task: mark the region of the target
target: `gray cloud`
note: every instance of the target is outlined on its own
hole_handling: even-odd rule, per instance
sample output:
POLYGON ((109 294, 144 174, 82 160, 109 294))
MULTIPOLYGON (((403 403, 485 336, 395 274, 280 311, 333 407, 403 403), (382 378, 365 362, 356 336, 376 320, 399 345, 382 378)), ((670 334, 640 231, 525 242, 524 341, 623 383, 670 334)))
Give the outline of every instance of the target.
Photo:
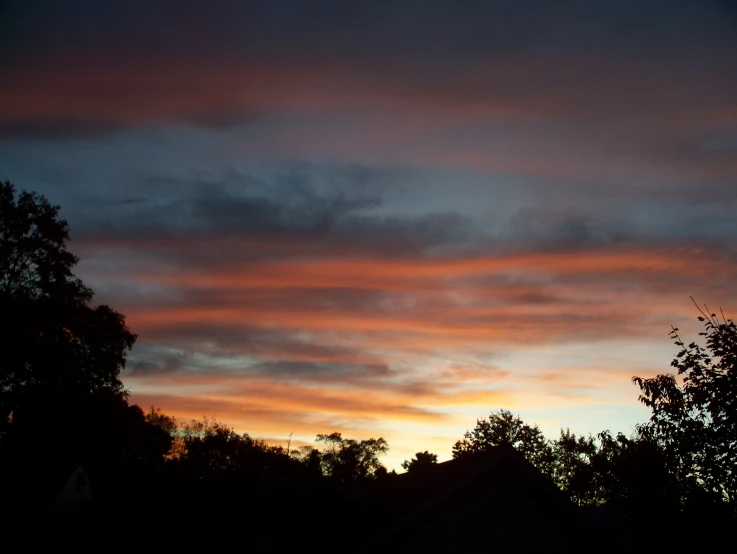
POLYGON ((11 118, 0 119, 0 140, 7 139, 19 140, 50 139, 74 139, 88 137, 96 137, 116 131, 120 127, 115 122, 107 121, 96 121, 64 117, 60 115, 48 118, 42 117, 32 117, 15 119, 11 118))
POLYGON ((151 123, 187 122, 217 128, 252 121, 264 114, 275 92, 330 90, 335 98, 348 98, 357 90, 415 103, 467 105, 558 116, 583 121, 618 121, 624 116, 634 118, 687 119, 706 114, 713 119, 734 108, 737 85, 737 39, 733 33, 737 14, 728 2, 669 1, 599 3, 580 0, 561 4, 539 0, 527 2, 333 1, 240 2, 219 0, 205 8, 197 2, 160 2, 155 10, 143 2, 125 2, 111 6, 90 0, 62 6, 53 2, 26 2, 12 9, 1 30, 12 54, 4 62, 13 76, 5 102, 9 110, 0 114, 4 136, 57 136, 151 123), (67 114, 40 115, 27 110, 50 80, 66 108, 106 107, 82 115, 77 123, 64 120, 67 114))
POLYGON ((384 214, 384 186, 373 174, 382 170, 353 165, 324 167, 305 165, 300 168, 286 168, 264 177, 229 169, 217 178, 181 178, 167 177, 145 178, 144 183, 156 195, 144 196, 141 188, 136 194, 110 198, 83 195, 74 205, 74 228, 82 254, 95 251, 105 243, 112 245, 119 241, 136 243, 141 252, 149 252, 149 258, 189 266, 232 260, 234 255, 243 261, 254 258, 309 255, 348 255, 352 253, 394 255, 440 251, 472 243, 477 234, 471 220, 454 212, 427 213, 406 217, 384 214))
POLYGON ((169 176, 145 177, 139 190, 155 191, 155 195, 115 198, 99 198, 92 196, 80 199, 79 208, 97 207, 98 214, 80 222, 85 231, 97 233, 103 229, 110 229, 111 222, 126 234, 137 231, 145 233, 155 231, 167 234, 184 234, 204 232, 221 233, 260 233, 305 232, 324 233, 337 221, 350 214, 378 206, 381 202, 371 186, 370 170, 357 166, 332 167, 323 173, 320 168, 307 167, 279 172, 265 178, 231 169, 216 177, 194 176, 183 178, 169 176))
POLYGON ((126 370, 129 375, 145 375, 155 373, 171 373, 185 370, 188 362, 191 362, 191 357, 185 351, 172 353, 170 349, 164 351, 148 346, 137 350, 136 356, 127 363, 126 370), (142 353, 142 349, 144 358, 141 357, 142 353))
POLYGON ((112 5, 87 0, 63 7, 52 1, 30 0, 11 10, 13 25, 6 19, 6 29, 13 41, 31 51, 56 46, 72 50, 92 48, 117 49, 174 55, 181 49, 190 54, 201 52, 230 56, 291 55, 349 60, 356 54, 389 58, 394 54, 422 56, 428 46, 440 56, 487 56, 491 53, 505 54, 518 50, 536 51, 541 49, 578 50, 584 45, 606 47, 627 40, 635 49, 650 47, 665 55, 667 46, 681 45, 675 53, 685 52, 694 38, 702 38, 709 47, 729 37, 729 24, 737 15, 737 11, 727 2, 651 1, 645 4, 632 0, 602 4, 576 0, 557 6, 544 1, 456 2, 441 0, 390 0, 367 3, 359 0, 288 0, 277 3, 254 1, 217 0, 205 10, 199 2, 175 0, 158 2, 155 10, 146 2, 134 0, 112 5), (35 25, 38 31, 29 37, 21 31, 35 25), (253 48, 244 52, 234 47, 247 45, 253 48))
POLYGON ((276 377, 286 377, 305 378, 327 376, 338 381, 344 382, 349 374, 359 373, 363 379, 382 377, 386 377, 389 373, 387 366, 383 365, 365 365, 338 363, 321 363, 298 361, 288 361, 278 360, 260 362, 250 367, 249 371, 265 374, 276 377))

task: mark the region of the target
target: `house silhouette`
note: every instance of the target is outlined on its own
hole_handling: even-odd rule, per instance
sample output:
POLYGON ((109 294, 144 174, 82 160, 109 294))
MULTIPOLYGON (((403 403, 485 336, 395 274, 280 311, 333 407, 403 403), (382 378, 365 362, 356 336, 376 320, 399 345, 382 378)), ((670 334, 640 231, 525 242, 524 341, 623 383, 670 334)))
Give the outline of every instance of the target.
POLYGON ((628 539, 602 544, 599 527, 586 512, 573 504, 570 499, 510 445, 500 445, 478 454, 424 467, 422 471, 404 473, 386 482, 384 494, 384 513, 390 523, 363 552, 442 553, 469 554, 476 553, 579 552, 595 550, 599 552, 620 551, 628 539))

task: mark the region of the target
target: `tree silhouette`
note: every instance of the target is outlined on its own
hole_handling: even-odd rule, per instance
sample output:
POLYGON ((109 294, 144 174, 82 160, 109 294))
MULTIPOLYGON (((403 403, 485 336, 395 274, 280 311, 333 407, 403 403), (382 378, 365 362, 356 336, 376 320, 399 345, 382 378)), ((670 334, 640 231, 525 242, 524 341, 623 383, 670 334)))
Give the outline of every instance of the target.
POLYGON ((40 520, 71 471, 80 464, 89 472, 101 499, 121 490, 120 476, 134 468, 161 465, 170 438, 147 423, 141 409, 127 404, 127 395, 119 376, 136 337, 127 329, 123 316, 106 305, 92 305, 93 293, 72 271, 78 260, 67 248, 69 230, 67 222, 59 217, 59 207, 50 204, 45 197, 31 192, 18 192, 10 182, 0 183, 0 334, 4 348, 0 360, 0 468, 7 477, 0 492, 5 501, 0 518, 7 522, 40 520))
POLYGON ((124 317, 106 305, 92 306, 93 293, 71 271, 79 260, 65 247, 69 239, 67 222, 58 216, 59 207, 50 204, 44 196, 24 191, 18 194, 10 182, 0 183, 0 332, 5 345, 0 362, 0 419, 6 420, 12 411, 14 420, 22 416, 23 409, 33 403, 45 402, 53 395, 79 392, 91 394, 104 391, 124 398, 125 392, 119 377, 120 370, 125 366, 126 355, 137 338, 126 327, 124 317))
MULTIPOLYGON (((21 528, 15 522, 42 520, 60 487, 76 467, 84 467, 95 489, 95 525, 101 536, 111 536, 122 522, 144 535, 157 526, 160 500, 172 515, 193 495, 226 501, 220 515, 227 515, 240 530, 243 521, 252 521, 253 531, 268 525, 299 522, 306 531, 327 521, 353 537, 366 521, 380 522, 380 493, 396 484, 378 458, 389 450, 385 439, 346 440, 340 433, 316 435, 317 448, 308 445, 289 451, 237 432, 223 423, 208 419, 180 422, 152 406, 147 413, 129 402, 119 377, 136 337, 127 329, 124 317, 106 305, 93 306, 93 293, 72 272, 79 259, 67 250, 69 224, 59 217, 59 208, 37 193, 19 192, 7 181, 0 184, 0 334, 3 338, 3 354, 0 358, 0 471, 13 477, 0 482, 0 518, 10 528, 21 528), (314 519, 304 518, 307 504, 314 519), (144 521, 152 522, 144 533, 144 521)), ((547 440, 536 425, 530 426, 506 409, 482 419, 453 446, 453 458, 465 458, 499 445, 511 445, 582 507, 608 505, 633 522, 648 522, 639 528, 644 542, 652 539, 653 547, 680 548, 680 539, 656 534, 674 521, 685 522, 700 530, 691 534, 702 547, 709 536, 716 545, 733 523, 737 500, 737 327, 733 321, 702 310, 705 345, 684 342, 674 327, 671 336, 680 349, 672 363, 678 374, 632 379, 641 389, 640 401, 652 410, 651 420, 630 437, 605 431, 587 438, 563 429, 556 441, 547 440)), ((424 450, 401 464, 410 473, 422 472, 437 463, 437 455, 424 450)), ((161 532, 161 542, 165 550, 170 537, 161 532)))
POLYGON ((322 460, 322 454, 320 450, 308 445, 304 445, 290 453, 290 456, 304 465, 307 469, 307 474, 312 477, 323 477, 322 460))
POLYGON ((175 418, 171 416, 168 416, 162 412, 160 408, 156 408, 152 405, 149 411, 144 416, 146 423, 160 429, 171 437, 175 436, 177 429, 177 422, 175 418))
POLYGON ((597 505, 599 498, 598 492, 593 485, 594 480, 594 469, 592 465, 592 459, 597 451, 597 446, 593 437, 577 436, 568 429, 561 429, 559 439, 552 443, 554 459, 554 480, 561 490, 567 493, 571 499, 579 505, 597 505))
POLYGON ((555 458, 553 450, 549 442, 538 427, 525 424, 519 417, 515 416, 508 410, 502 410, 491 414, 488 418, 478 420, 473 430, 465 433, 463 439, 456 442, 453 448, 453 457, 458 458, 485 451, 492 447, 504 444, 511 445, 528 459, 539 471, 548 476, 553 476, 555 458))
POLYGON ((267 445, 264 441, 253 438, 246 433, 239 434, 226 424, 205 417, 200 420, 193 420, 179 424, 174 432, 174 442, 170 456, 172 463, 181 467, 189 475, 195 475, 198 479, 221 478, 227 475, 245 477, 288 476, 300 478, 308 476, 310 467, 302 463, 298 456, 290 456, 282 446, 267 445))
POLYGON ((360 441, 342 438, 341 432, 329 434, 318 434, 315 441, 324 444, 325 448, 321 455, 321 464, 325 475, 343 482, 349 482, 364 479, 374 479, 382 466, 377 457, 388 452, 388 443, 382 438, 375 439, 371 438, 360 441))
POLYGON ((616 508, 627 517, 637 521, 646 518, 651 520, 672 518, 679 508, 677 486, 674 478, 667 470, 663 451, 648 436, 638 433, 628 438, 620 432, 614 437, 608 430, 597 435, 598 449, 591 457, 591 481, 589 486, 595 493, 594 504, 607 504, 616 508))
POLYGON ((430 453, 427 451, 422 452, 417 452, 414 458, 402 462, 401 466, 408 472, 414 472, 412 473, 420 472, 426 469, 427 467, 437 463, 437 454, 430 453))
POLYGON ((248 434, 239 435, 233 429, 222 423, 206 418, 201 420, 193 420, 182 424, 178 431, 181 444, 176 453, 177 460, 184 464, 193 468, 203 477, 226 471, 232 471, 249 467, 251 449, 259 447, 248 434))
POLYGON ((735 507, 737 503, 737 380, 737 327, 732 319, 721 318, 705 309, 697 319, 705 325, 699 336, 705 337, 705 347, 693 341, 687 345, 679 336, 677 327, 672 329, 671 337, 680 350, 671 363, 679 375, 662 374, 650 379, 633 376, 633 380, 641 389, 640 401, 653 411, 650 421, 641 428, 642 432, 653 439, 665 451, 668 468, 677 478, 683 489, 682 494, 687 498, 697 493, 709 495, 716 501, 724 501, 735 507))

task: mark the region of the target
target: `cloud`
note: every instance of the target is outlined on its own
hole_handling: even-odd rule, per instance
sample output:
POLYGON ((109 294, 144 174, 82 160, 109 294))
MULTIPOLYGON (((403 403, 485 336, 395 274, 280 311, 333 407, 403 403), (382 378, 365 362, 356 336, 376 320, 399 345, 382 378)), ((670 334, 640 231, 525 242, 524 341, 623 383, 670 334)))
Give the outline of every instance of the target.
POLYGON ((47 117, 31 117, 16 119, 8 117, 0 121, 0 140, 5 139, 27 140, 31 139, 70 139, 102 135, 113 132, 119 127, 112 122, 85 120, 81 120, 74 118, 64 118, 61 113, 57 116, 47 117))
MULTIPOLYGON (((348 255, 359 252, 363 255, 400 256, 408 253, 435 252, 472 245, 479 232, 467 218, 452 212, 423 213, 409 217, 387 213, 387 205, 383 198, 386 176, 374 177, 388 171, 355 165, 319 167, 305 164, 302 168, 289 168, 264 176, 230 170, 218 177, 194 178, 150 178, 144 181, 151 187, 160 186, 156 195, 126 195, 119 198, 78 198, 74 204, 78 214, 75 224, 78 252, 84 257, 94 257, 100 265, 108 260, 118 271, 129 261, 137 266, 175 265, 181 268, 215 267, 261 259, 285 259, 314 256, 323 258, 348 255)), ((334 294, 333 301, 341 301, 334 294)))
POLYGON ((30 0, 4 10, 0 30, 10 53, 1 60, 5 85, 0 93, 0 163, 18 185, 45 192, 70 221, 79 274, 103 301, 122 311, 140 337, 123 377, 136 402, 157 404, 179 416, 220 415, 243 430, 269 437, 340 430, 362 436, 387 432, 422 451, 421 437, 448 445, 473 419, 499 407, 553 410, 560 420, 602 402, 612 410, 637 403, 628 374, 667 370, 670 325, 693 320, 688 295, 735 310, 735 203, 737 95, 735 12, 724 2, 519 3, 383 2, 215 2, 205 10, 193 2, 107 4, 83 1, 68 5, 30 0))
MULTIPOLYGON (((299 420, 344 418, 344 423, 374 421, 391 418, 412 421, 442 421, 446 416, 441 412, 416 406, 418 398, 416 391, 409 394, 400 389, 373 391, 369 389, 351 391, 334 387, 316 387, 271 379, 261 376, 250 376, 216 373, 205 374, 179 374, 169 377, 165 374, 144 378, 146 393, 140 390, 134 398, 137 403, 148 403, 161 394, 169 397, 167 403, 174 414, 185 412, 192 418, 203 414, 196 413, 197 405, 215 407, 221 414, 233 412, 241 420, 254 413, 267 414, 266 419, 282 420, 285 424, 298 424, 299 420), (192 391, 200 391, 196 396, 192 391)), ((259 426, 269 421, 258 421, 259 426)))
MULTIPOLYGON (((174 351, 170 348, 162 349, 144 345, 142 353, 140 347, 137 351, 137 355, 128 361, 126 373, 131 376, 146 375, 161 373, 179 372, 191 368, 192 358, 186 351, 174 351)), ((197 369, 203 369, 201 366, 197 369)))
MULTIPOLYGON (((316 256, 299 252, 277 258, 252 256, 242 263, 234 251, 227 262, 183 272, 157 271, 118 273, 116 278, 142 291, 159 287, 176 293, 109 298, 142 338, 132 353, 133 370, 123 375, 136 403, 161 405, 167 412, 183 418, 213 415, 255 436, 289 436, 308 442, 318 432, 340 431, 354 437, 445 434, 444 452, 474 419, 500 407, 522 410, 557 410, 596 406, 620 411, 626 405, 637 408, 630 375, 667 371, 667 350, 658 364, 639 367, 655 344, 666 344, 669 325, 692 319, 686 299, 689 293, 708 300, 717 295, 728 313, 737 306, 730 284, 734 281, 734 250, 652 244, 603 244, 594 241, 565 248, 480 255, 316 256)), ((400 461, 424 445, 397 439, 400 461)), ((599 432, 577 421, 577 431, 599 432)))
MULTIPOLYGON (((221 371, 225 364, 235 375, 265 375, 271 378, 363 388, 381 386, 416 389, 417 381, 409 378, 412 366, 421 366, 432 383, 448 382, 448 372, 465 374, 463 381, 471 382, 473 375, 484 374, 487 380, 500 375, 498 366, 490 369, 488 359, 517 348, 605 343, 615 340, 644 341, 661 336, 673 321, 688 316, 673 303, 692 294, 709 299, 718 291, 728 310, 735 300, 728 289, 734 278, 734 254, 701 248, 643 247, 596 247, 469 258, 314 259, 266 260, 201 269, 197 274, 118 274, 118 278, 144 290, 152 283, 179 291, 167 300, 157 294, 129 302, 123 297, 109 300, 125 312, 132 328, 141 334, 143 344, 160 344, 201 354, 189 364, 200 372, 221 371), (647 306, 639 306, 642 297, 649 298, 647 306)), ((142 359, 168 369, 172 363, 143 355, 142 359)))
POLYGON ((245 124, 287 110, 301 109, 313 112, 353 110, 383 111, 393 107, 438 112, 509 115, 583 122, 635 119, 735 121, 734 27, 735 15, 724 3, 658 3, 622 2, 602 8, 583 2, 569 3, 564 10, 544 2, 452 5, 448 2, 280 2, 278 7, 222 0, 205 13, 198 4, 163 3, 155 11, 131 1, 114 9, 83 1, 73 9, 60 10, 50 2, 15 10, 7 35, 14 54, 5 63, 10 84, 0 96, 6 137, 37 135, 61 136, 60 118, 74 117, 78 124, 67 126, 71 132, 182 122, 215 127, 245 124))
POLYGON ((717 295, 728 307, 733 301, 735 243, 729 232, 717 238, 694 231, 683 245, 667 236, 688 219, 658 221, 650 212, 635 220, 625 212, 606 221, 616 203, 593 190, 591 205, 568 206, 540 200, 499 220, 496 233, 483 233, 476 219, 456 213, 419 213, 402 217, 384 212, 391 189, 384 186, 381 168, 304 166, 272 175, 230 171, 217 178, 156 178, 164 186, 163 197, 142 196, 130 191, 108 204, 95 204, 99 218, 84 221, 74 249, 83 256, 82 276, 98 293, 98 298, 125 312, 131 327, 142 337, 131 364, 131 375, 221 371, 308 383, 339 384, 344 388, 407 387, 417 390, 422 379, 411 378, 412 367, 422 367, 433 383, 446 382, 453 366, 468 384, 475 381, 470 368, 478 367, 484 386, 510 369, 498 365, 498 355, 516 349, 544 345, 591 345, 618 339, 641 340, 657 337, 685 312, 675 304, 692 294, 707 299, 717 295))

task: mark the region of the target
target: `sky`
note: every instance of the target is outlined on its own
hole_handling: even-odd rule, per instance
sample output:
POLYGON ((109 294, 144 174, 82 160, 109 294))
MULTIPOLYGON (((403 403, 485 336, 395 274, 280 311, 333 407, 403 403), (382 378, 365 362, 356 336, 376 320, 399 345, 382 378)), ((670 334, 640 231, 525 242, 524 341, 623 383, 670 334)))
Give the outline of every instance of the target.
POLYGON ((47 195, 71 225, 70 249, 82 259, 76 272, 96 293, 95 300, 121 311, 138 339, 121 377, 133 401, 185 419, 206 415, 271 442, 311 443, 317 433, 341 432, 349 438, 385 437, 390 445, 385 462, 392 469, 421 449, 449 459, 453 443, 480 418, 504 407, 554 438, 562 427, 583 434, 608 430, 629 433, 649 416, 630 377, 668 373, 676 349, 668 335, 673 324, 690 340, 699 330, 692 298, 732 317, 737 311, 737 10, 732 1, 354 1, 350 0, 61 2, 26 0, 3 3, 0 9, 0 178, 47 195))

